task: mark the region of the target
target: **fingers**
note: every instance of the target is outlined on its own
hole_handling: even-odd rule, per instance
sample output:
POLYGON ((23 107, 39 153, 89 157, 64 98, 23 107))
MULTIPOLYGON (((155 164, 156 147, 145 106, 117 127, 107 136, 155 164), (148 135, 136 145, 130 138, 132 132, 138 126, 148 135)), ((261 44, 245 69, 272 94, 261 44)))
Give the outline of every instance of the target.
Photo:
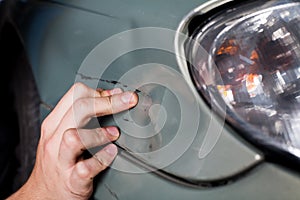
POLYGON ((117 148, 114 144, 110 144, 100 151, 94 155, 94 157, 78 162, 75 166, 70 178, 71 184, 72 182, 72 187, 76 189, 77 188, 81 189, 83 188, 87 188, 91 187, 92 181, 95 176, 100 172, 107 168, 107 166, 111 164, 112 160, 113 161, 117 154, 117 148))
MULTIPOLYGON (((83 151, 90 148, 97 147, 118 139, 119 135, 118 129, 114 127, 99 128, 90 130, 82 129, 91 118, 120 112, 131 108, 137 104, 138 98, 136 94, 132 92, 124 92, 120 89, 106 90, 95 90, 88 87, 81 83, 77 83, 69 90, 59 102, 53 111, 47 116, 42 125, 42 131, 37 154, 36 164, 34 170, 34 177, 41 177, 40 180, 49 181, 50 184, 46 184, 50 194, 59 189, 62 195, 58 194, 61 197, 69 194, 81 197, 87 197, 86 199, 91 195, 93 184, 92 180, 96 175, 107 167, 113 161, 117 154, 117 147, 113 144, 108 145, 98 152, 91 158, 83 160, 83 151)), ((62 199, 71 199, 67 197, 62 199)))
POLYGON ((82 83, 78 82, 79 83, 75 83, 61 99, 58 103, 54 109, 47 117, 44 121, 42 125, 42 128, 43 132, 51 133, 55 131, 65 114, 72 106, 74 102, 81 98, 96 97, 105 97, 113 95, 122 93, 122 91, 120 88, 116 88, 111 90, 104 90, 98 89, 96 90, 89 87, 82 83), (45 126, 45 124, 51 124, 51 126, 45 126))
POLYGON ((136 94, 132 92, 123 92, 123 93, 105 97, 95 98, 82 98, 77 100, 72 107, 67 112, 62 120, 60 124, 62 124, 63 128, 62 132, 69 128, 80 128, 87 124, 89 120, 93 117, 106 115, 113 114, 126 110, 133 107, 137 104, 138 98, 136 94))
POLYGON ((67 169, 71 167, 78 161, 78 157, 81 155, 84 150, 94 147, 102 145, 115 140, 119 137, 119 130, 115 127, 107 127, 105 128, 99 128, 90 130, 84 129, 69 129, 64 133, 60 147, 58 159, 64 168, 67 169))
POLYGON ((98 90, 97 88, 97 91, 100 95, 100 97, 106 97, 111 96, 117 94, 119 94, 123 92, 122 89, 118 88, 115 88, 111 90, 104 90, 99 88, 98 90))
POLYGON ((67 111, 72 106, 73 102, 80 98, 85 97, 100 97, 100 93, 97 91, 89 87, 82 83, 75 83, 61 99, 58 103, 54 109, 47 117, 44 121, 42 126, 46 124, 51 124, 51 126, 43 127, 42 128, 43 130, 47 129, 47 132, 51 133, 54 132, 58 125, 61 120, 67 111))

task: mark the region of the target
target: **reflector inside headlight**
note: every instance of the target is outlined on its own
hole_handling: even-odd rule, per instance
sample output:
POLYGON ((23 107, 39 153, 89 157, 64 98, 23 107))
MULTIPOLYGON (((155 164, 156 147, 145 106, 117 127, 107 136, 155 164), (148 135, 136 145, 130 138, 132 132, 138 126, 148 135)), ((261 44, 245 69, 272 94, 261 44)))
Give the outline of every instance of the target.
POLYGON ((198 46, 195 42, 190 44, 189 60, 193 60, 190 71, 196 85, 206 99, 212 104, 219 105, 226 104, 227 120, 242 132, 262 143, 293 154, 300 157, 300 3, 288 3, 281 1, 270 1, 262 7, 248 6, 228 12, 226 16, 222 15, 218 16, 202 27, 195 30, 192 37, 211 55, 204 61, 198 46))

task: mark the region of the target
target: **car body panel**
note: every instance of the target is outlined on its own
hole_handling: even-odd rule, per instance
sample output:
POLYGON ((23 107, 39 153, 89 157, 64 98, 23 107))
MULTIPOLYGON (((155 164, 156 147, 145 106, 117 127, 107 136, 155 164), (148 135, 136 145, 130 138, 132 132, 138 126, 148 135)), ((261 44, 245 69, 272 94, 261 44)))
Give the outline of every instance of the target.
MULTIPOLYGON (((83 62, 97 45, 114 35, 132 29, 144 27, 160 27, 175 30, 184 16, 191 10, 207 1, 191 1, 187 2, 167 0, 163 1, 137 1, 133 0, 123 1, 98 1, 48 1, 34 2, 28 6, 27 14, 22 24, 22 34, 25 46, 34 74, 41 99, 41 121, 43 120, 62 96, 75 81, 79 78, 90 80, 94 78, 85 74, 77 74, 83 62)), ((167 180, 163 180, 152 173, 142 174, 131 174, 125 170, 141 170, 124 159, 117 159, 118 167, 123 166, 122 170, 109 170, 96 189, 96 197, 107 197, 107 199, 130 199, 142 198, 145 190, 153 191, 147 199, 157 198, 162 199, 172 198, 177 199, 195 199, 203 196, 203 199, 212 199, 232 197, 234 199, 248 193, 258 191, 258 197, 263 197, 270 194, 271 187, 264 191, 261 187, 265 185, 268 179, 273 178, 277 181, 282 180, 276 187, 274 197, 287 197, 289 191, 295 188, 290 188, 285 184, 290 182, 299 185, 297 178, 277 167, 272 165, 266 165, 253 171, 242 180, 234 184, 214 189, 199 189, 182 187, 167 180), (136 182, 125 188, 131 178, 136 182), (143 190, 132 185, 144 186, 143 190), (115 191, 117 197, 113 196, 115 191), (278 173, 278 177, 273 176, 278 173)), ((199 158, 198 153, 211 120, 214 130, 219 130, 223 122, 216 117, 213 118, 207 105, 203 101, 197 102, 201 113, 201 121, 199 122, 198 137, 180 159, 162 170, 180 178, 199 182, 224 180, 236 176, 250 169, 263 161, 263 154, 243 140, 230 127, 225 126, 211 152, 204 158, 199 158)), ((143 51, 130 53, 119 58, 105 72, 102 77, 103 81, 99 83, 98 87, 111 88, 116 86, 112 81, 118 81, 120 76, 139 64, 156 62, 171 66, 173 70, 179 72, 175 57, 164 54, 159 54, 148 49, 143 51)), ((146 88, 144 93, 151 94, 151 101, 157 101, 166 107, 172 116, 176 116, 177 107, 171 92, 164 88, 157 87, 153 93, 146 88)), ((137 141, 129 139, 124 133, 117 143, 123 148, 133 154, 140 151, 144 151, 147 146, 152 145, 160 147, 160 140, 137 141)), ((170 123, 165 128, 165 132, 171 134, 165 143, 171 140, 176 128, 170 123)), ((137 158, 155 168, 156 164, 151 157, 139 156, 137 158)), ((130 114, 144 117, 143 112, 136 108, 132 110, 130 114)), ((115 124, 114 118, 106 118, 102 125, 108 124, 115 124)), ((98 66, 102 66, 101 60, 93 60, 98 66)), ((130 47, 135 45, 130 42, 137 42, 138 38, 134 40, 127 43, 130 47)), ((174 121, 180 121, 179 115, 174 121)), ((143 98, 143 91, 138 95, 143 98)), ((191 134, 186 130, 187 137, 191 134)), ((139 89, 132 86, 130 89, 139 89)))
MULTIPOLYGON (((110 170, 100 178, 96 188, 95 199, 129 199, 143 199, 147 200, 154 199, 188 199, 205 199, 209 200, 230 199, 237 199, 252 200, 254 199, 267 200, 271 199, 278 200, 286 199, 293 200, 299 199, 299 175, 271 164, 264 164, 241 179, 226 186, 211 188, 198 188, 188 187, 170 182, 170 181, 158 178, 157 176, 149 173, 133 174, 123 173, 119 171, 110 170)), ((131 163, 127 163, 129 167, 135 167, 131 163)))

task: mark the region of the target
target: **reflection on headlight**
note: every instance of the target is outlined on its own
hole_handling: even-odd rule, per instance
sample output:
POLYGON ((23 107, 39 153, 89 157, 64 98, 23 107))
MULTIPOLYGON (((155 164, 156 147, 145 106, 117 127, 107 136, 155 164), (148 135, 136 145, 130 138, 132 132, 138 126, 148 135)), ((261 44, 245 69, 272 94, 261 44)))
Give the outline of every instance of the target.
MULTIPOLYGON (((300 150, 300 3, 281 3, 281 4, 250 14, 243 15, 243 9, 240 14, 242 17, 238 18, 233 15, 224 19, 224 16, 218 18, 209 24, 201 31, 198 30, 193 36, 211 55, 210 60, 203 60, 195 48, 192 48, 191 56, 193 60, 194 65, 191 71, 196 83, 203 94, 211 103, 222 101, 226 103, 236 122, 242 122, 248 126, 254 128, 256 133, 244 130, 250 134, 256 134, 252 137, 264 138, 264 142, 285 150, 291 152, 291 148, 295 152, 300 150)), ((234 123, 238 126, 239 123, 234 123)))

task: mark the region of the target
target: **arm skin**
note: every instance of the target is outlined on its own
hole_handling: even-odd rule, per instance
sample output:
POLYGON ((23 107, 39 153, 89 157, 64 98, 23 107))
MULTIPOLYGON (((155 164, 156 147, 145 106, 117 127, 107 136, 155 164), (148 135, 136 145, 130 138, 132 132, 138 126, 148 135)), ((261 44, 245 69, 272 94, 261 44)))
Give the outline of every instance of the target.
POLYGON ((115 127, 108 127, 92 129, 84 129, 84 126, 88 123, 91 118, 117 113, 133 107, 137 104, 138 98, 136 94, 132 92, 124 92, 120 89, 106 90, 94 90, 81 83, 76 83, 70 89, 62 98, 53 110, 42 123, 41 135, 37 151, 35 166, 29 179, 18 191, 10 196, 7 200, 22 199, 69 199, 87 199, 91 196, 93 189, 93 178, 100 172, 107 168, 114 159, 117 154, 117 147, 113 144, 108 144, 91 158, 83 159, 82 154, 83 150, 105 144, 115 140, 119 137, 119 130, 115 127))

